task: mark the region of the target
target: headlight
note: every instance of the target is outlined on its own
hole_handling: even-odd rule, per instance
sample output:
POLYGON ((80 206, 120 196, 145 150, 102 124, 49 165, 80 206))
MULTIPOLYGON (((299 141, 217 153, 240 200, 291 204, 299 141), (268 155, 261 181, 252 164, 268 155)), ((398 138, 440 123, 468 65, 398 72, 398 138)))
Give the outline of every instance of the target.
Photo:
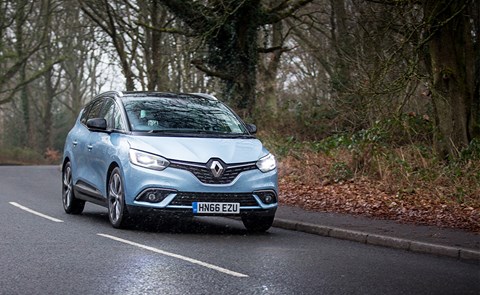
POLYGON ((132 149, 131 148, 129 152, 130 162, 132 163, 139 166, 160 171, 165 169, 169 164, 169 161, 159 156, 144 152, 132 149))
POLYGON ((276 162, 275 157, 271 154, 269 152, 269 154, 265 156, 258 160, 256 164, 259 169, 263 172, 267 172, 275 169, 276 167, 276 162))

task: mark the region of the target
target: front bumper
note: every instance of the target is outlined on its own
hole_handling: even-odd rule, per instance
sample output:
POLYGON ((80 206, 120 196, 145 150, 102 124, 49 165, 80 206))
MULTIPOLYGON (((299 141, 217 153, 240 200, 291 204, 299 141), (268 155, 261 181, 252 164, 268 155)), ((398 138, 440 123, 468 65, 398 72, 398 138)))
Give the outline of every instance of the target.
MULTIPOLYGON (((277 169, 264 173, 257 169, 242 172, 229 183, 225 184, 207 184, 202 182, 192 173, 185 170, 168 167, 162 171, 157 171, 131 165, 125 172, 125 199, 127 210, 133 214, 145 212, 168 212, 182 214, 193 215, 192 202, 217 202, 240 203, 240 215, 255 213, 259 215, 274 215, 278 204, 278 186, 277 169), (153 202, 146 201, 145 195, 151 192, 159 192, 160 200, 153 202), (265 199, 265 192, 270 192, 274 196, 274 200, 265 199)), ((202 217, 209 214, 201 214, 202 217)))

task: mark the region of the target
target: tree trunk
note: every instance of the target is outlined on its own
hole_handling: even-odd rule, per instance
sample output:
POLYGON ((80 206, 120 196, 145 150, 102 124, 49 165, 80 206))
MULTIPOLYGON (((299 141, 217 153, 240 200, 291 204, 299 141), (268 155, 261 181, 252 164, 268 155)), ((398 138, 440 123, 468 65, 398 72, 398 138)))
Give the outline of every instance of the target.
POLYGON ((260 80, 263 85, 263 90, 257 104, 257 109, 261 109, 262 114, 266 113, 268 117, 275 118, 278 111, 278 103, 276 89, 276 84, 278 69, 279 68, 282 54, 285 50, 283 47, 283 23, 281 21, 272 25, 271 35, 272 34, 270 47, 275 48, 272 53, 266 53, 265 61, 261 67, 259 68, 260 80))
MULTIPOLYGON (((33 147, 33 137, 31 125, 30 114, 30 105, 28 97, 28 86, 24 85, 20 90, 20 95, 21 105, 23 113, 23 125, 24 129, 21 138, 21 145, 28 147, 33 147)), ((23 27, 25 20, 25 8, 28 3, 24 0, 20 0, 17 4, 16 27, 16 52, 20 60, 25 55, 24 48, 23 27)), ((19 83, 23 85, 26 81, 26 64, 22 64, 21 68, 19 71, 19 83)))
POLYGON ((350 83, 351 79, 348 58, 351 54, 351 39, 347 24, 347 17, 345 5, 345 0, 331 0, 332 13, 331 18, 332 42, 332 46, 336 53, 335 69, 335 73, 332 79, 333 89, 341 94, 347 92, 350 88, 350 83))
POLYGON ((222 79, 224 83, 223 99, 227 101, 231 106, 243 116, 252 116, 255 103, 256 88, 256 69, 258 57, 257 46, 257 31, 260 22, 261 4, 259 0, 233 1, 226 1, 221 5, 217 5, 212 9, 204 6, 197 2, 180 0, 162 0, 161 2, 170 8, 172 12, 188 24, 190 28, 202 38, 209 50, 205 60, 191 61, 197 68, 212 76, 216 76, 222 79))
MULTIPOLYGON (((161 89, 168 89, 165 77, 166 73, 163 73, 165 67, 164 63, 165 55, 162 51, 162 32, 149 28, 145 28, 145 44, 143 45, 145 53, 145 63, 147 75, 147 90, 152 91, 157 91, 161 89)), ((140 9, 139 14, 145 24, 149 24, 154 28, 160 28, 165 24, 166 12, 156 1, 140 1, 140 9)))
POLYGON ((44 73, 45 91, 46 96, 45 99, 42 117, 43 123, 43 127, 41 131, 42 135, 41 144, 42 151, 46 151, 47 149, 52 147, 52 138, 53 116, 52 112, 53 104, 53 100, 55 95, 55 91, 54 86, 52 80, 53 73, 52 68, 44 73))
POLYGON ((424 5, 425 18, 432 20, 429 33, 431 37, 428 44, 431 66, 432 92, 437 130, 435 141, 435 147, 439 155, 444 158, 448 156, 456 157, 462 149, 468 145, 473 136, 470 132, 469 126, 474 106, 474 62, 468 59, 473 56, 473 45, 470 25, 468 19, 464 14, 465 8, 470 1, 466 0, 451 1, 447 0, 425 0, 424 5))
POLYGON ((469 73, 474 76, 471 79, 473 83, 473 106, 470 113, 471 115, 469 127, 469 132, 471 140, 475 138, 480 139, 480 5, 479 1, 473 1, 469 8, 470 22, 471 28, 465 32, 467 35, 472 34, 477 37, 476 43, 472 44, 471 38, 469 46, 473 47, 473 49, 470 56, 467 56, 467 61, 472 61, 466 64, 470 67, 469 73))
POLYGON ((215 68, 229 77, 225 84, 225 97, 242 116, 249 116, 253 115, 256 97, 256 70, 258 58, 257 43, 257 38, 258 22, 260 10, 260 5, 259 1, 251 1, 246 1, 236 10, 229 15, 229 21, 228 25, 221 26, 217 35, 212 36, 209 41, 210 53, 208 63, 215 68))

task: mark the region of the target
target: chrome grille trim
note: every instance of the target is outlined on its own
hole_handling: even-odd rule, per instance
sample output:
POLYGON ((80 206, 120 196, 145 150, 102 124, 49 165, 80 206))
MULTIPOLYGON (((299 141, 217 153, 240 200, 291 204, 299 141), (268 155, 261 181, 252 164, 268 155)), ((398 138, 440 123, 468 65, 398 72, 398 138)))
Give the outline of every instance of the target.
POLYGON ((170 163, 169 167, 179 169, 185 170, 190 172, 198 178, 202 183, 209 184, 228 184, 232 182, 240 173, 247 171, 258 169, 255 162, 244 163, 234 164, 224 164, 225 169, 221 177, 215 178, 207 165, 208 164, 189 162, 170 160, 169 159, 170 163))

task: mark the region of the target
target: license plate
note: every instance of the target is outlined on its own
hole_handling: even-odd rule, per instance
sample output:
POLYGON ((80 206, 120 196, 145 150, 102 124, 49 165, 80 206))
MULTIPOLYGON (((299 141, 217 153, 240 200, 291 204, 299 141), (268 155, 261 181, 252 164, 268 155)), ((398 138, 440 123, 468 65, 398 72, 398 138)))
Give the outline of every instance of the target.
POLYGON ((240 213, 240 204, 238 203, 227 203, 205 202, 193 202, 192 205, 193 213, 196 214, 236 214, 240 213))

